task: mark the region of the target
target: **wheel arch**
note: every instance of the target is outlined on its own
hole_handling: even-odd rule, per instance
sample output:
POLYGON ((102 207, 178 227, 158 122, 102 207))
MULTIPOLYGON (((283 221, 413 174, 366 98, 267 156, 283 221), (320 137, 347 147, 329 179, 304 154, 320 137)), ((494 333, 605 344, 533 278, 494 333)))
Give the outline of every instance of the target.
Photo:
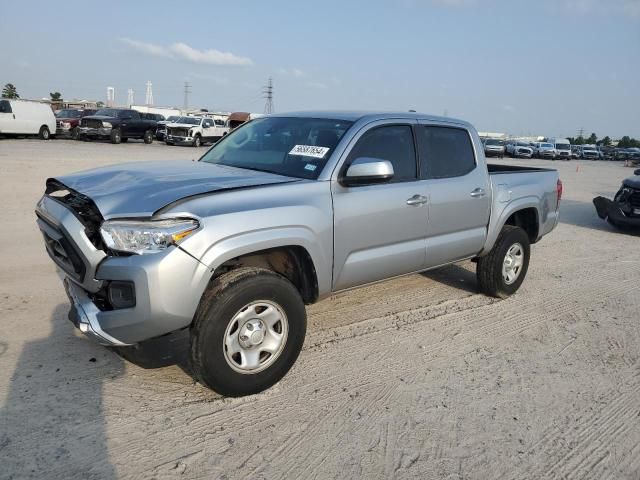
POLYGON ((528 235, 531 244, 535 243, 540 239, 541 227, 541 214, 539 205, 541 201, 538 197, 526 197, 508 204, 500 213, 497 217, 492 218, 489 225, 488 233, 484 248, 480 255, 481 256, 486 254, 490 251, 504 226, 509 225, 517 226, 523 228, 528 235))

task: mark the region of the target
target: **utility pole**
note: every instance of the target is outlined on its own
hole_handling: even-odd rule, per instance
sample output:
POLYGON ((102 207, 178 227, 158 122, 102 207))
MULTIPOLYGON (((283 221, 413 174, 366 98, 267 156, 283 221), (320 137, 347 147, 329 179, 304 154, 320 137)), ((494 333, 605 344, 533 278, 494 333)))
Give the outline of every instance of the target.
POLYGON ((131 88, 129 88, 128 91, 128 97, 127 104, 129 108, 134 104, 134 90, 131 88))
POLYGON ((184 86, 184 102, 183 107, 185 114, 188 109, 189 107, 189 95, 191 92, 191 86, 189 82, 185 81, 184 86))
POLYGON ((147 106, 152 106, 154 102, 153 97, 152 87, 152 83, 151 81, 147 81, 146 86, 146 97, 145 102, 147 106))
POLYGON ((578 132, 578 136, 584 138, 584 128, 580 128, 578 132))
POLYGON ((266 100, 264 111, 265 114, 269 114, 274 113, 273 96, 273 84, 272 79, 273 78, 269 77, 267 85, 263 89, 263 96, 266 100))

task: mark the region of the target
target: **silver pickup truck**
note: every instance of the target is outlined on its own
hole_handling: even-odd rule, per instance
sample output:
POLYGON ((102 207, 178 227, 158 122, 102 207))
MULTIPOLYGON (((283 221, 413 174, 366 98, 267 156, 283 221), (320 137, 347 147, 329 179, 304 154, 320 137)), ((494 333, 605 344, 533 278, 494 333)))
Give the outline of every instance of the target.
POLYGON ((294 363, 302 347, 306 330, 305 304, 315 303, 335 292, 468 259, 476 261, 478 289, 489 296, 506 297, 517 291, 527 272, 531 246, 556 226, 562 185, 555 170, 487 165, 477 130, 464 121, 410 113, 308 112, 275 115, 254 120, 231 132, 197 161, 147 162, 124 164, 48 179, 45 193, 36 206, 37 221, 50 256, 58 267, 72 305, 70 318, 81 331, 104 345, 125 347, 187 327, 190 331, 190 353, 194 375, 202 383, 224 395, 237 396, 261 392, 282 378, 294 363))

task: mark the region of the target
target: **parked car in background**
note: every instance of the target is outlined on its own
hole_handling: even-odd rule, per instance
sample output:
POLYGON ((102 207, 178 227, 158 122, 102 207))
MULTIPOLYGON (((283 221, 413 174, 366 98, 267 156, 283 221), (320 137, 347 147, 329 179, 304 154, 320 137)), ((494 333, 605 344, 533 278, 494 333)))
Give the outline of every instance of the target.
POLYGON ((77 140, 79 133, 79 126, 81 118, 95 114, 96 109, 63 109, 55 112, 56 122, 56 136, 67 136, 77 140))
POLYGON ((145 143, 149 144, 153 142, 157 124, 156 120, 149 120, 142 117, 138 111, 129 109, 106 108, 98 110, 95 115, 87 116, 81 119, 79 129, 79 139, 87 140, 96 139, 107 139, 116 144, 127 141, 131 138, 139 139, 143 139, 145 143))
POLYGON ((0 99, 0 135, 37 135, 44 140, 48 140, 56 131, 56 120, 54 114, 49 105, 35 101, 15 99, 3 99, 0 99))
POLYGON ((166 133, 166 126, 168 123, 172 123, 181 117, 179 116, 170 116, 163 120, 157 122, 157 126, 155 134, 157 140, 162 141, 165 139, 166 133))
POLYGON ((636 165, 640 164, 640 148, 635 147, 631 147, 631 148, 626 149, 626 154, 625 159, 626 165, 636 165))
POLYGON ((555 155, 554 159, 571 160, 571 146, 569 140, 565 138, 550 138, 547 143, 551 143, 555 151, 555 155))
POLYGON ((536 142, 534 150, 534 156, 538 158, 545 159, 550 159, 554 160, 556 157, 556 152, 554 147, 552 143, 546 142, 536 142))
POLYGON ((503 140, 491 138, 484 139, 484 152, 487 157, 503 157, 505 152, 505 143, 503 140))
POLYGON ((227 135, 198 161, 143 162, 120 164, 48 179, 45 192, 36 206, 37 221, 49 256, 60 269, 71 304, 70 317, 81 332, 99 343, 123 348, 188 327, 190 365, 196 380, 225 396, 253 395, 277 383, 293 366, 303 346, 307 326, 306 305, 348 289, 469 259, 475 259, 478 290, 491 297, 506 298, 518 291, 527 273, 532 245, 557 227, 562 188, 557 170, 487 164, 477 132, 467 121, 413 113, 300 112, 258 118, 227 135))
POLYGON ((598 151, 595 145, 581 145, 580 148, 580 158, 583 159, 598 160, 600 156, 598 151))
POLYGON ((165 141, 167 145, 182 144, 187 144, 194 147, 198 147, 205 143, 214 143, 228 133, 228 128, 224 126, 224 121, 219 121, 218 125, 213 118, 206 117, 184 116, 179 118, 174 122, 166 125, 166 136, 165 141))
POLYGON ((580 151, 579 146, 575 145, 572 145, 571 148, 571 157, 575 159, 581 158, 580 157, 580 151))
POLYGON ((511 140, 506 145, 506 155, 516 158, 532 158, 533 150, 527 142, 511 140))
POLYGON ((613 147, 609 146, 599 146, 598 149, 600 154, 600 158, 606 160, 613 160, 614 158, 614 153, 615 149, 613 147))

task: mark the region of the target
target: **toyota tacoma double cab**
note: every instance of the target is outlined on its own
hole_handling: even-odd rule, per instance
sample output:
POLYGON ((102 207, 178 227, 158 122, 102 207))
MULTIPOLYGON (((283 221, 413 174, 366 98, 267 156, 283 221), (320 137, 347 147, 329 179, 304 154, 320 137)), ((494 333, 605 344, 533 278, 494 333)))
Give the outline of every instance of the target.
POLYGON ((480 137, 468 122, 414 113, 310 112, 272 115, 246 123, 223 138, 197 161, 162 161, 121 164, 47 179, 45 192, 36 207, 37 222, 49 256, 58 267, 71 303, 70 318, 79 330, 101 344, 126 348, 180 329, 189 329, 192 370, 198 381, 223 395, 238 396, 260 392, 280 380, 295 362, 301 350, 307 326, 305 307, 340 291, 469 259, 476 261, 478 289, 487 295, 503 298, 515 293, 525 278, 533 245, 557 225, 562 186, 555 169, 487 165, 480 137))
POLYGON ((109 140, 115 144, 128 141, 129 138, 143 139, 145 143, 149 144, 153 142, 157 125, 157 121, 143 118, 137 110, 125 109, 106 108, 99 110, 93 115, 82 118, 78 130, 78 138, 82 140, 101 139, 109 140))

